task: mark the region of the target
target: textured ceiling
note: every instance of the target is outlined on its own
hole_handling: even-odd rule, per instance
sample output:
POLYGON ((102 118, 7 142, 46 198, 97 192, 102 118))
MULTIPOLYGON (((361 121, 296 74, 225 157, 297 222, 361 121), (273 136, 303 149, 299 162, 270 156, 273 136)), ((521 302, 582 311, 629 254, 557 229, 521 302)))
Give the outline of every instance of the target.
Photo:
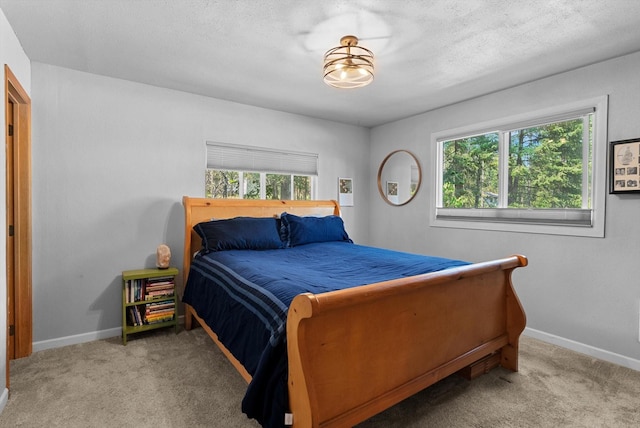
POLYGON ((39 62, 247 104, 365 126, 373 126, 628 53, 640 51, 640 0, 322 0, 0 0, 0 6, 30 59, 39 62), (356 35, 375 54, 376 74, 374 82, 367 87, 350 90, 333 89, 322 82, 322 57, 325 51, 339 44, 339 39, 346 34, 356 35))

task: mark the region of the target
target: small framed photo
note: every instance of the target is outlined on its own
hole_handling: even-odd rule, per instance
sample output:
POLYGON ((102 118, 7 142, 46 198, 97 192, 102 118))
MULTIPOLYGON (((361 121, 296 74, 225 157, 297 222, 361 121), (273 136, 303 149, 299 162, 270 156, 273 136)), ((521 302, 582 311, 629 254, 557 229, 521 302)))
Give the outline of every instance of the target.
POLYGON ((391 181, 387 181, 386 185, 387 189, 387 196, 398 196, 398 182, 391 181))
POLYGON ((609 151, 610 163, 609 194, 619 193, 629 193, 640 192, 640 138, 637 139, 623 140, 611 142, 609 151))
POLYGON ((353 180, 350 178, 338 178, 339 202, 338 200, 340 206, 354 206, 353 197, 353 180))
POLYGON ((398 204, 398 182, 392 181, 387 181, 386 184, 386 194, 388 201, 392 203, 393 204, 398 204))

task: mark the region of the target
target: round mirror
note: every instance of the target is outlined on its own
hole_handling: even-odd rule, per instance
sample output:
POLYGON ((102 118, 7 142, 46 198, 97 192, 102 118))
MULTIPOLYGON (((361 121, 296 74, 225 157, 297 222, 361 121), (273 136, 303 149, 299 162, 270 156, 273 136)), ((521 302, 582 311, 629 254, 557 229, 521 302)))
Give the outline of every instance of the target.
POLYGON ((405 205, 412 200, 420 187, 421 181, 421 169, 417 158, 410 152, 406 150, 396 150, 387 155, 379 167, 377 179, 379 192, 383 199, 388 203, 395 206, 405 205))

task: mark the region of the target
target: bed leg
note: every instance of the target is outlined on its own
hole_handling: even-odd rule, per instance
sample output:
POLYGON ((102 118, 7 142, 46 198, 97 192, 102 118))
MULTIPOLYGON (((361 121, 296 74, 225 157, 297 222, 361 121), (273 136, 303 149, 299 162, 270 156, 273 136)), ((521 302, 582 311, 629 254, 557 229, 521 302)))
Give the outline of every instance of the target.
POLYGON ((500 361, 500 365, 505 368, 514 372, 518 372, 518 346, 506 345, 500 351, 501 358, 500 361))
POLYGON ((192 313, 192 309, 189 304, 185 304, 184 319, 184 326, 187 331, 192 329, 192 324, 193 318, 192 313))

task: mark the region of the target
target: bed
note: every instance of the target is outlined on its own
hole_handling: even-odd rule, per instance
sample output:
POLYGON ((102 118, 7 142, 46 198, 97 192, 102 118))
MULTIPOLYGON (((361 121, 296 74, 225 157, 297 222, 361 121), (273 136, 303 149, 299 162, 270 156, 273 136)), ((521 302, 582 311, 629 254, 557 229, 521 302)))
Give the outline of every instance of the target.
MULTIPOLYGON (((460 371, 470 374, 490 368, 492 362, 512 371, 518 370, 518 341, 526 323, 525 314, 511 283, 512 270, 528 265, 525 256, 515 255, 507 258, 472 264, 452 259, 453 265, 428 273, 412 275, 410 268, 403 277, 318 293, 303 292, 292 297, 286 308, 272 307, 269 313, 284 313, 286 328, 277 327, 250 340, 256 342, 273 339, 275 329, 284 336, 266 356, 248 358, 242 345, 238 345, 230 334, 254 329, 235 317, 236 301, 213 309, 200 296, 185 304, 185 329, 190 330, 194 319, 200 324, 249 384, 242 410, 265 426, 324 427, 349 427, 361 422, 446 377, 460 371), (264 408, 259 416, 251 415, 260 399, 264 401, 264 408), (266 385, 275 395, 261 396, 266 385), (254 407, 249 413, 244 406, 248 400, 254 407)), ((185 195, 183 202, 185 211, 184 282, 184 298, 194 293, 203 275, 195 273, 208 269, 228 269, 227 260, 245 257, 247 250, 220 251, 216 257, 228 258, 204 262, 204 254, 194 257, 205 244, 194 227, 204 222, 241 217, 255 219, 320 218, 340 218, 340 208, 335 201, 275 201, 190 198, 185 195)), ((350 247, 348 237, 342 242, 331 242, 322 247, 325 252, 338 254, 350 247)), ((295 248, 264 250, 265 257, 272 253, 294 260, 297 253, 295 248)), ((340 283, 343 278, 327 276, 327 282, 340 283)), ((225 271, 223 277, 233 277, 237 271, 225 271)), ((310 243, 298 247, 312 247, 321 244, 310 243)), ((236 282, 245 283, 249 282, 244 277, 236 282)))

